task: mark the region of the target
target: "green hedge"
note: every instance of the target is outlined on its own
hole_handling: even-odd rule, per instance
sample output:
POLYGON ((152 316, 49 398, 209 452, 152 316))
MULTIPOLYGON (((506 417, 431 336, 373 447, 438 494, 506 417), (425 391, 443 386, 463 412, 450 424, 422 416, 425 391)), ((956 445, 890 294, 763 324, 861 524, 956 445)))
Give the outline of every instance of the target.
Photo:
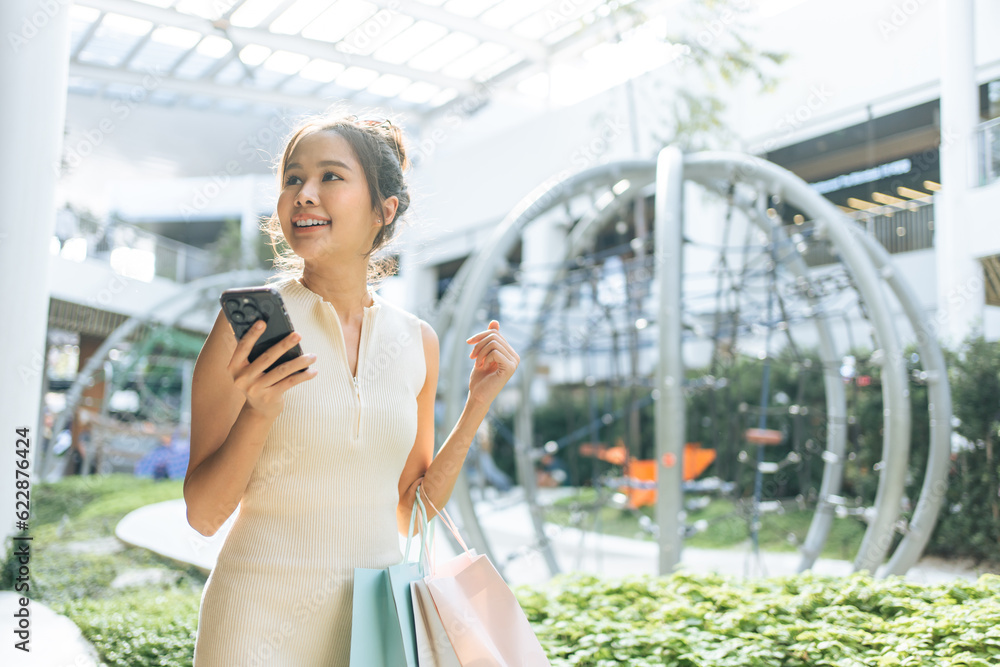
POLYGON ((744 581, 721 576, 680 573, 670 577, 635 576, 611 579, 579 574, 560 576, 544 587, 516 587, 516 593, 554 667, 668 666, 679 667, 883 667, 900 665, 914 667, 989 667, 1000 663, 1000 575, 982 575, 977 582, 964 581, 928 586, 909 583, 898 577, 875 581, 864 572, 843 578, 808 574, 744 581))

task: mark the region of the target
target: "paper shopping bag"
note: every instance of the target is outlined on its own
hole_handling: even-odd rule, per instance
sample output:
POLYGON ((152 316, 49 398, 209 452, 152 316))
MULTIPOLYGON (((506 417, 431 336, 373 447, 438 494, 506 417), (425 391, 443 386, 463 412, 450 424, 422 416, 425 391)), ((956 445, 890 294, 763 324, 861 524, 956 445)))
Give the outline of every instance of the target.
POLYGON ((451 530, 465 551, 443 567, 437 568, 423 580, 425 584, 459 662, 462 667, 546 667, 550 665, 525 615, 513 593, 486 556, 473 554, 465 545, 447 514, 443 511, 438 513, 444 525, 451 530))
MULTIPOLYGON (((412 581, 422 579, 426 572, 426 560, 422 549, 420 563, 408 562, 415 521, 419 508, 415 502, 411 517, 403 562, 381 569, 355 568, 350 656, 350 667, 418 667, 415 629, 410 587, 412 581)), ((425 514, 421 514, 422 536, 428 536, 425 514)))
POLYGON ((415 623, 418 667, 461 667, 456 654, 424 581, 419 579, 410 583, 411 588, 415 623))

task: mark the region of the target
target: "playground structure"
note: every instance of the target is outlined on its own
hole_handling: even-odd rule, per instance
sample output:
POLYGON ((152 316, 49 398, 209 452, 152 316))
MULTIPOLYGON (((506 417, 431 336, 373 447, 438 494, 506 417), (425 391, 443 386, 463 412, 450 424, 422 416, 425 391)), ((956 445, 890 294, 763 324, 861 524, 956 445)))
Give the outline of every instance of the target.
MULTIPOLYGON (((729 200, 763 235, 772 279, 765 323, 768 346, 771 332, 780 327, 771 314, 774 279, 779 266, 798 288, 807 318, 815 326, 826 398, 826 447, 822 454, 824 473, 810 529, 801 550, 800 572, 812 566, 824 545, 836 513, 846 502, 839 494, 846 460, 847 402, 839 370, 841 359, 822 300, 823 291, 803 257, 813 243, 826 242, 839 257, 870 319, 877 348, 874 358, 881 364, 884 411, 883 444, 878 491, 854 566, 882 576, 903 573, 916 562, 930 537, 944 494, 950 449, 951 409, 944 359, 931 324, 912 291, 893 270, 887 251, 843 213, 792 173, 762 159, 738 153, 710 152, 686 154, 668 145, 654 161, 629 160, 599 165, 535 189, 513 208, 475 255, 464 263, 440 302, 434 328, 447 334, 442 343, 442 372, 439 390, 445 401, 445 424, 456 420, 464 400, 459 338, 476 327, 476 311, 526 226, 545 215, 558 215, 583 199, 585 212, 571 221, 562 261, 549 280, 554 285, 565 275, 573 259, 584 254, 600 230, 612 222, 626 204, 638 200, 651 186, 655 192, 654 250, 651 277, 658 289, 658 361, 650 399, 656 401, 656 507, 660 573, 669 573, 679 561, 684 529, 681 518, 685 420, 682 330, 686 315, 682 306, 685 182, 692 182, 729 200), (911 412, 900 338, 889 308, 892 299, 901 307, 914 333, 927 378, 929 398, 930 454, 919 499, 910 523, 899 522, 909 450, 911 412), (769 206, 772 196, 800 209, 812 223, 812 234, 791 239, 769 206), (904 534, 890 557, 896 530, 904 534)), ((517 413, 514 439, 520 476, 531 511, 538 548, 552 574, 560 571, 544 529, 544 517, 534 489, 534 462, 544 450, 533 443, 530 386, 538 362, 536 344, 546 326, 544 314, 552 313, 556 290, 550 290, 541 306, 518 372, 522 401, 517 413)), ((465 479, 460 479, 454 492, 470 539, 481 552, 491 554, 487 539, 477 521, 465 479)), ((758 447, 757 476, 775 468, 762 462, 763 447, 758 447)), ((766 407, 766 384, 760 401, 766 407)))

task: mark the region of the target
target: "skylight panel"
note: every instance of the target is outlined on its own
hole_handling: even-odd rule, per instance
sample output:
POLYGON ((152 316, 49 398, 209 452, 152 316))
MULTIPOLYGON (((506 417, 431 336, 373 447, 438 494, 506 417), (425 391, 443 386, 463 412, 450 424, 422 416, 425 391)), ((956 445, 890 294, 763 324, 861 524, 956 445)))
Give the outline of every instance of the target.
POLYGON ((446 0, 418 0, 423 4, 424 4, 432 6, 439 6, 446 0))
POLYGON ((441 40, 411 58, 408 65, 413 68, 425 71, 438 71, 444 66, 471 50, 480 44, 479 40, 467 34, 458 32, 451 32, 441 40))
POLYGON ((128 65, 129 69, 136 70, 160 69, 168 70, 196 44, 201 38, 201 34, 194 31, 171 27, 160 26, 151 33, 149 41, 145 44, 128 65))
POLYGON ((302 68, 299 74, 300 77, 314 81, 325 83, 331 82, 342 72, 347 68, 341 63, 336 63, 323 59, 314 59, 302 68))
POLYGON ((386 97, 395 97, 413 82, 410 79, 405 77, 385 73, 365 88, 370 93, 386 97))
POLYGON ((421 104, 426 103, 435 95, 442 90, 440 87, 423 81, 418 81, 413 83, 399 94, 400 99, 409 102, 421 104))
POLYGON ((442 74, 455 78, 465 79, 470 78, 477 72, 494 63, 509 53, 510 49, 498 44, 488 42, 482 44, 458 60, 441 69, 442 74))
POLYGON ((484 68, 475 74, 473 78, 480 80, 486 80, 498 75, 524 60, 524 56, 520 53, 516 52, 512 52, 505 57, 484 68))
POLYGON ((477 19, 488 25, 499 28, 506 28, 526 17, 538 9, 537 0, 503 0, 480 15, 477 19))
POLYGON ((578 24, 571 16, 560 13, 554 13, 548 10, 533 13, 526 18, 513 25, 510 29, 513 34, 532 40, 540 40, 550 33, 568 24, 575 29, 578 24))
POLYGON ((221 17, 224 12, 232 3, 212 2, 205 2, 205 0, 179 0, 174 8, 179 12, 192 15, 211 20, 215 20, 221 17))
POLYGON ((374 58, 390 63, 401 64, 405 62, 417 53, 444 37, 449 32, 446 27, 427 21, 418 21, 406 29, 372 54, 374 58))
POLYGON ((447 88, 434 96, 429 101, 429 105, 433 107, 437 107, 449 102, 457 97, 457 90, 453 88, 447 88))
POLYGON ((96 33, 94 37, 102 37, 123 38, 121 37, 133 38, 146 35, 154 25, 149 21, 112 13, 107 13, 96 33))
POLYGON ((199 43, 202 37, 201 34, 195 31, 169 26, 160 26, 153 31, 150 37, 152 42, 167 45, 186 50, 199 43))
POLYGON ((370 55, 377 49, 398 35, 416 21, 412 17, 384 10, 377 13, 348 34, 336 45, 337 49, 347 53, 363 55, 370 55))
POLYGON ((238 58, 231 61, 226 65, 215 75, 214 80, 218 83, 228 85, 237 83, 243 79, 247 74, 247 68, 238 58))
POLYGON ((329 0, 298 0, 269 25, 269 31, 284 34, 298 34, 314 19, 331 5, 329 0))
POLYGON ((281 50, 275 52, 262 63, 262 67, 270 70, 286 74, 293 74, 299 71, 309 61, 309 57, 305 55, 281 50))
POLYGON ((355 90, 361 90, 378 78, 379 73, 373 70, 356 66, 353 66, 348 68, 337 77, 336 83, 341 86, 355 90))
POLYGON ((230 21, 232 25, 240 27, 257 27, 274 9, 274 4, 273 0, 247 0, 230 16, 230 21))
POLYGON ((98 18, 101 12, 96 9, 73 4, 70 8, 70 21, 74 28, 79 24, 82 27, 86 27, 98 18))
POLYGON ((168 8, 173 4, 175 0, 135 0, 135 1, 154 6, 162 8, 168 8))
POLYGON ((300 31, 303 37, 314 39, 330 43, 339 41, 371 17, 380 9, 372 3, 361 0, 339 0, 300 31))
POLYGON ((196 49, 198 53, 211 58, 219 58, 228 53, 232 48, 232 44, 226 39, 212 35, 204 37, 199 43, 196 49))
POLYGON ((261 64, 271 53, 271 49, 262 45, 254 44, 249 44, 239 51, 239 59, 251 67, 261 64))
POLYGON ((475 17, 479 15, 484 11, 497 4, 501 0, 449 0, 442 5, 444 9, 456 15, 467 17, 475 17))

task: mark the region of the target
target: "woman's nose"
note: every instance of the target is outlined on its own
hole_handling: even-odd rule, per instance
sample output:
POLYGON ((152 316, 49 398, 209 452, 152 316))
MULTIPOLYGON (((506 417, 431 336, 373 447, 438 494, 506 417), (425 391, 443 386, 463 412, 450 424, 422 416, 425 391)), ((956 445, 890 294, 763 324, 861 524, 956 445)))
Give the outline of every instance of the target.
POLYGON ((316 205, 317 199, 314 189, 310 181, 307 181, 298 192, 295 203, 300 206, 311 205, 316 205))

